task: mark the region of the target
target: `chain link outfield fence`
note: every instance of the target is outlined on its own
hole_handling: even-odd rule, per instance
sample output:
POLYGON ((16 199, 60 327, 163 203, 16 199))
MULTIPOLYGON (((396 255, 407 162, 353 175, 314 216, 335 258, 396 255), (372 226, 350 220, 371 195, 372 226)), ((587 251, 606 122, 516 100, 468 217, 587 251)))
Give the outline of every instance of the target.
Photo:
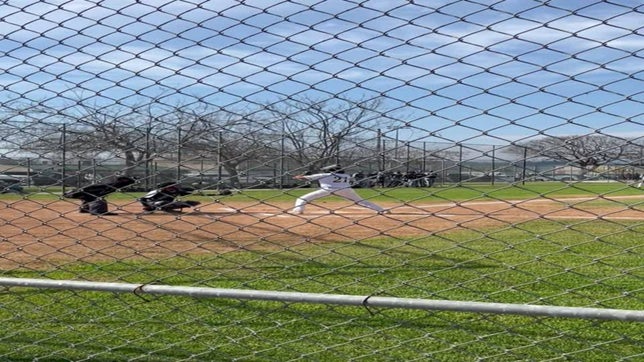
POLYGON ((644 237, 643 138, 644 134, 642 4, 634 0, 594 1, 400 1, 396 0, 168 1, 0 1, 0 190, 0 360, 123 360, 162 361, 257 360, 634 361, 644 359, 644 237), (340 164, 351 177, 352 191, 378 208, 335 195, 310 201, 302 214, 292 212, 293 205, 318 187, 317 182, 293 176, 316 173, 330 164, 340 164))

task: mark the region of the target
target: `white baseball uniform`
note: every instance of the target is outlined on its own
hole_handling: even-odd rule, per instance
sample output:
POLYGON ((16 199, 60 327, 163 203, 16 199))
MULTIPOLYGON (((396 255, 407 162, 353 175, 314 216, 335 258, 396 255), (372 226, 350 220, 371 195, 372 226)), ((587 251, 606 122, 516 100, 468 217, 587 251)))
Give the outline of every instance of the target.
POLYGON ((357 204, 382 213, 385 209, 375 204, 363 199, 351 188, 349 175, 344 173, 321 173, 317 174, 309 175, 304 176, 307 181, 318 181, 320 185, 320 189, 297 198, 292 213, 299 214, 303 213, 306 204, 316 199, 327 196, 334 195, 353 201, 357 204))

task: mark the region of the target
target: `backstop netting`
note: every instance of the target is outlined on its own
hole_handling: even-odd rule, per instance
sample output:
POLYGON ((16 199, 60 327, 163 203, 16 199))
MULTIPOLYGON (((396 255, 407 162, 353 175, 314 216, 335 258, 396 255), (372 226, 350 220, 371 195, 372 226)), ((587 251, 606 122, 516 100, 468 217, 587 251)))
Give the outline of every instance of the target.
POLYGON ((577 360, 635 361, 644 357, 643 186, 644 122, 642 4, 638 1, 380 1, 370 0, 292 1, 105 1, 0 1, 0 323, 0 360, 130 360, 134 361, 291 360, 433 360, 456 361, 577 360))

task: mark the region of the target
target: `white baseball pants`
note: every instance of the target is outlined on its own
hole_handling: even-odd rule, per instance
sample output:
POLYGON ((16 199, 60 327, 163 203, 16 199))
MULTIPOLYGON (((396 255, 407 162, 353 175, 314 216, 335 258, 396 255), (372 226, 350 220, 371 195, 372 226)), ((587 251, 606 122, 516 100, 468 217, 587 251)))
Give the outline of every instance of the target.
POLYGON ((312 192, 297 198, 292 213, 299 214, 303 213, 305 208, 306 204, 316 199, 332 195, 339 196, 352 201, 359 205, 382 213, 385 209, 373 203, 362 199, 352 188, 347 188, 345 189, 340 189, 331 191, 322 189, 312 192))

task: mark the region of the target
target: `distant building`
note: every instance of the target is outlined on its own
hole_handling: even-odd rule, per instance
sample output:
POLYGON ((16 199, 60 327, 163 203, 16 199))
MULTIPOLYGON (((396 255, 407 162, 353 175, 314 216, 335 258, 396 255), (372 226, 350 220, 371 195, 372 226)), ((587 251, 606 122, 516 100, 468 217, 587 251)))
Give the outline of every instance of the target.
POLYGON ((0 174, 13 177, 19 179, 24 179, 29 177, 33 174, 33 170, 29 168, 19 164, 16 162, 11 164, 7 164, 5 159, 0 159, 0 174))

